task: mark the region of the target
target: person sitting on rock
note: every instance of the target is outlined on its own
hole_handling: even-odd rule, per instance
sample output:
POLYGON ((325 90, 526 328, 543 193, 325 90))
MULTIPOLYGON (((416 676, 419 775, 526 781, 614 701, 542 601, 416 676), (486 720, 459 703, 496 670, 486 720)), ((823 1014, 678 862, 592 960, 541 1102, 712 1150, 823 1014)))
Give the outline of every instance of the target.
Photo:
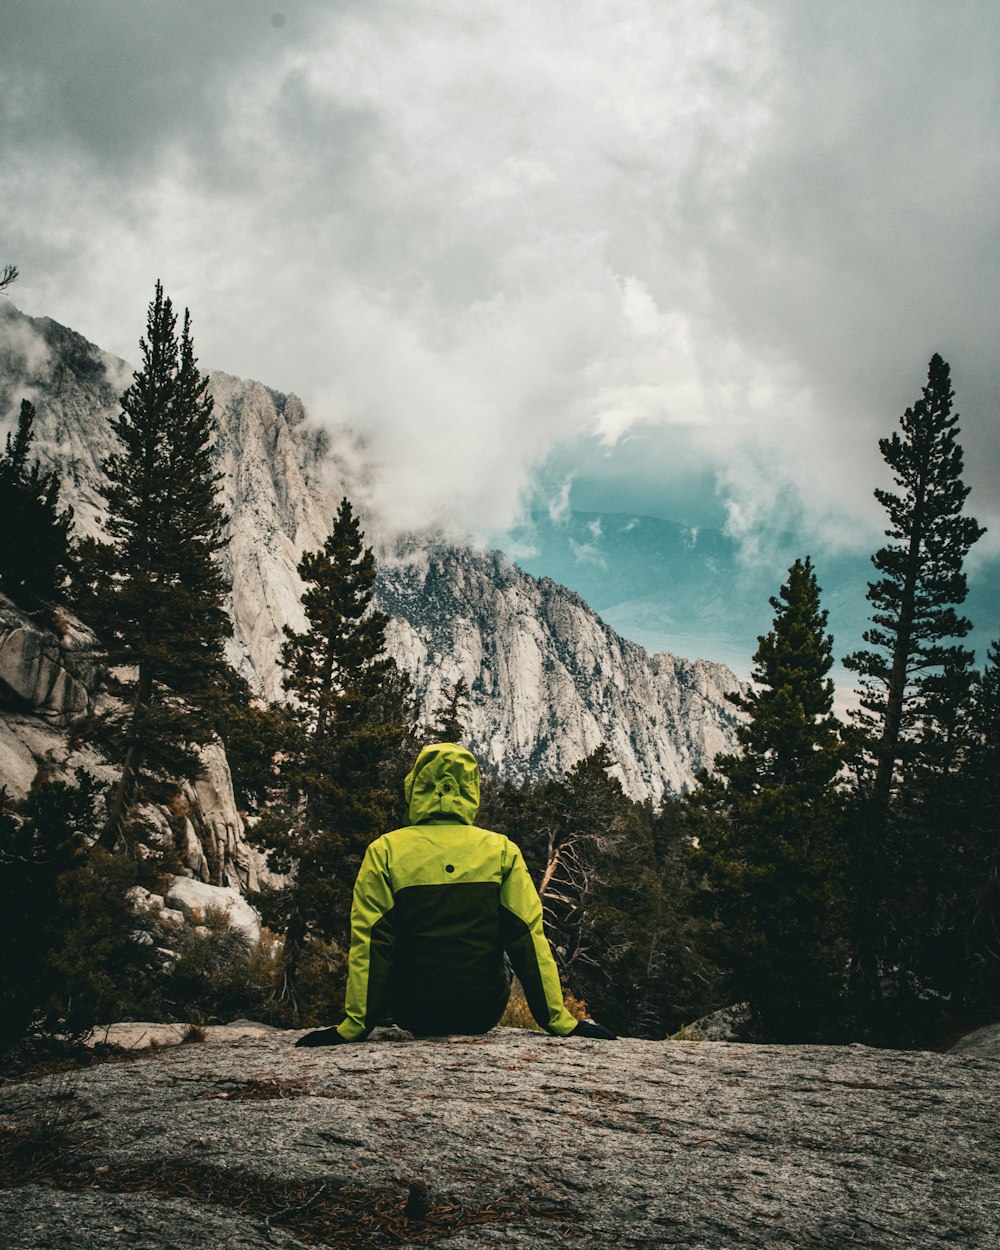
POLYGON ((485 1033, 498 1023, 508 1002, 512 972, 517 975, 534 1019, 545 1031, 556 1036, 613 1039, 615 1035, 593 1022, 576 1020, 564 1007, 557 968, 543 930, 542 905, 518 847, 506 837, 474 826, 480 798, 480 774, 474 755, 458 745, 445 743, 424 747, 403 784, 411 824, 378 837, 367 849, 354 888, 345 1018, 337 1027, 306 1033, 295 1045, 312 1046, 362 1041, 390 1012, 393 1022, 417 1036, 485 1033))

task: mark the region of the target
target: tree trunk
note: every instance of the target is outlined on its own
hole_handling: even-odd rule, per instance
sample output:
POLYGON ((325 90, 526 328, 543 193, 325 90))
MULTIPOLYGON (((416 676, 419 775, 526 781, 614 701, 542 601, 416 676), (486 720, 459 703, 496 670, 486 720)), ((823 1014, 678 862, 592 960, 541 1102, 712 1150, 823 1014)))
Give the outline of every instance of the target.
POLYGON ((283 950, 276 988, 277 996, 280 1001, 287 1002, 291 1007, 293 1019, 298 1018, 298 1004, 296 988, 298 970, 305 947, 306 934, 306 925, 298 908, 294 907, 290 916, 284 940, 283 950))
POLYGON ((129 742, 121 774, 113 795, 106 824, 95 844, 110 852, 114 850, 129 810, 134 800, 138 785, 141 760, 141 748, 138 738, 137 725, 141 713, 148 704, 152 693, 153 681, 146 665, 140 665, 129 733, 129 742))

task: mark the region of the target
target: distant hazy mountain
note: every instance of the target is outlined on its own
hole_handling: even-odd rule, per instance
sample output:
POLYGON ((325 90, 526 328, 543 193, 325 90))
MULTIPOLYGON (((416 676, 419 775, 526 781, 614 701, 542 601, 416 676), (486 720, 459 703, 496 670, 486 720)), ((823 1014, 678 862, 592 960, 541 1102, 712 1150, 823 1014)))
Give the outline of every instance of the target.
MULTIPOLYGON (((472 692, 470 746, 512 778, 560 773, 605 740, 619 763, 624 784, 633 796, 656 798, 689 785, 698 769, 711 764, 717 751, 734 749, 735 717, 724 695, 738 683, 721 663, 650 654, 618 636, 578 595, 551 580, 532 577, 499 552, 456 547, 432 536, 399 538, 377 532, 370 522, 367 536, 380 548, 379 603, 394 616, 389 636, 394 654, 412 674, 425 706, 434 706, 444 688, 464 675, 472 692)), ((225 560, 234 632, 230 656, 259 692, 273 698, 281 693, 277 661, 284 624, 303 627, 296 565, 302 551, 321 545, 340 496, 362 498, 357 440, 350 430, 321 431, 311 426, 299 400, 254 382, 211 373, 217 423, 215 455, 230 523, 225 560)), ((115 443, 109 426, 132 368, 49 319, 29 319, 7 305, 0 306, 0 423, 10 429, 21 397, 32 398, 37 410, 35 455, 61 470, 82 533, 99 531, 101 464, 115 443)))

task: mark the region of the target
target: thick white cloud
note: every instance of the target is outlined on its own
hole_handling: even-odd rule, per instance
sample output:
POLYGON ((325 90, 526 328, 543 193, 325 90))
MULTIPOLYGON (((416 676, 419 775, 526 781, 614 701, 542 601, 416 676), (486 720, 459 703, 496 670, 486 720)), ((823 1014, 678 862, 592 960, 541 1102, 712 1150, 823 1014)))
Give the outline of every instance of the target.
POLYGON ((999 530, 996 329, 1000 277, 997 49, 1000 12, 991 0, 944 7, 932 1, 822 7, 734 0, 583 0, 322 4, 293 0, 175 0, 169 4, 37 0, 13 16, 1 50, 4 254, 23 270, 15 299, 26 311, 56 316, 122 356, 133 356, 154 277, 193 312, 201 362, 302 394, 315 417, 363 429, 379 462, 378 504, 397 523, 495 532, 514 519, 543 463, 559 482, 575 467, 592 503, 630 484, 645 510, 671 515, 699 489, 753 551, 790 525, 834 543, 866 542, 881 524, 870 494, 881 470, 875 441, 919 393, 929 355, 938 349, 953 363, 976 514, 999 530))

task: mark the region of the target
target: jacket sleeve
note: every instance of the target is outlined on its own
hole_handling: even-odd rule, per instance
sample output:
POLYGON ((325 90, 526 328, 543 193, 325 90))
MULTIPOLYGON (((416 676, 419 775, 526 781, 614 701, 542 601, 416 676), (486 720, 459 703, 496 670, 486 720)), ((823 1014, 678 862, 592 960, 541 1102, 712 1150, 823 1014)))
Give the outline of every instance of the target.
POLYGON ((576 1027, 577 1021, 564 1007, 558 971, 543 926, 542 905, 518 847, 508 841, 506 850, 500 896, 505 951, 524 991, 527 1002, 535 1021, 548 1032, 560 1036, 568 1036, 576 1027))
POLYGON ((351 916, 351 938, 345 1006, 345 1018, 337 1028, 345 1042, 363 1040, 382 1016, 386 1005, 396 937, 393 909, 394 899, 390 884, 384 844, 378 839, 368 847, 355 883, 351 916))

